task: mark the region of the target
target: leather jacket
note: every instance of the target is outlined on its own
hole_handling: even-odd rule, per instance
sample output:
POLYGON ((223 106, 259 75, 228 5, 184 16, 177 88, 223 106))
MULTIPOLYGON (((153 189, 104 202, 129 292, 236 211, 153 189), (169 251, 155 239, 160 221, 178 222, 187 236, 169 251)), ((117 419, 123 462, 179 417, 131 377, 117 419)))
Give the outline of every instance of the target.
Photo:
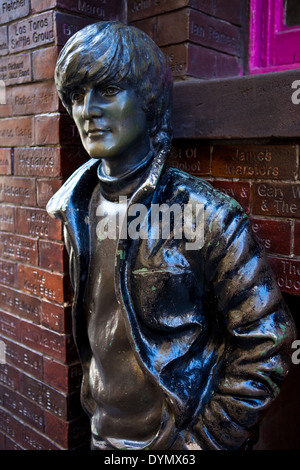
MULTIPOLYGON (((202 449, 242 449, 254 426, 259 422, 263 413, 279 393, 280 385, 289 368, 291 353, 291 343, 295 336, 294 324, 281 295, 260 243, 254 238, 248 219, 236 201, 217 191, 205 181, 164 165, 165 155, 159 154, 142 182, 131 198, 129 205, 143 202, 151 212, 151 204, 184 204, 191 202, 204 205, 205 214, 204 246, 197 250, 187 250, 184 242, 171 236, 168 240, 156 239, 132 240, 128 238, 119 240, 116 254, 115 283, 117 298, 123 309, 128 335, 140 365, 159 385, 173 411, 177 428, 189 433, 202 449)), ((64 222, 65 239, 70 259, 70 273, 74 290, 73 315, 74 336, 83 368, 83 388, 88 371, 91 352, 86 329, 83 302, 89 264, 89 226, 87 217, 90 198, 97 181, 97 168, 100 161, 91 159, 78 169, 48 203, 47 209, 50 215, 60 218, 64 222)))

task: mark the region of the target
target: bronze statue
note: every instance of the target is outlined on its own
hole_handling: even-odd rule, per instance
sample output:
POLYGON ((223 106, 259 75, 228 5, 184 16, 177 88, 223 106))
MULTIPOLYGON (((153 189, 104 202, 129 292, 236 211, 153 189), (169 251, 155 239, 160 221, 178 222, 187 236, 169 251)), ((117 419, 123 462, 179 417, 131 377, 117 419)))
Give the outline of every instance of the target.
POLYGON ((73 317, 74 335, 83 369, 82 404, 91 421, 92 449, 158 449, 247 449, 256 425, 264 412, 279 392, 280 385, 288 370, 291 355, 290 344, 294 337, 294 326, 259 243, 253 237, 248 219, 237 203, 202 180, 164 165, 171 146, 172 77, 166 59, 151 39, 140 30, 117 22, 101 22, 86 27, 74 35, 63 48, 57 63, 55 79, 60 98, 77 125, 83 144, 91 159, 77 170, 47 204, 48 213, 63 220, 65 240, 70 259, 70 273, 74 290, 73 317), (185 220, 176 211, 190 206, 200 211, 184 212, 185 220), (195 241, 197 219, 204 236, 195 241), (168 236, 161 236, 167 224, 168 236))

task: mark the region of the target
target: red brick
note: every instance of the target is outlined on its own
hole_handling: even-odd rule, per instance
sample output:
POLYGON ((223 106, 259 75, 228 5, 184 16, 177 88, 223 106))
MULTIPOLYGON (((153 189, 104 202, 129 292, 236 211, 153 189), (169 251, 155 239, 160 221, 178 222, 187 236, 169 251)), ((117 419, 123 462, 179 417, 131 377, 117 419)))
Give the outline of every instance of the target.
POLYGON ((28 322, 22 321, 21 326, 21 330, 22 344, 26 345, 32 349, 65 362, 72 359, 74 355, 75 346, 71 335, 67 335, 59 334, 44 327, 34 324, 28 322))
POLYGON ((222 19, 241 26, 242 20, 242 14, 243 0, 232 0, 229 2, 224 2, 224 0, 214 0, 214 16, 218 17, 222 19))
MULTIPOLYGON (((5 81, 6 86, 25 83, 31 81, 32 79, 31 58, 30 53, 25 54, 9 55, 0 59, 0 79, 5 81)), ((0 37, 1 35, 1 27, 0 29, 0 37)))
MULTIPOLYGON (((70 144, 74 145, 78 144, 82 146, 77 128, 72 118, 68 115, 54 114, 42 114, 35 117, 35 145, 70 144)), ((1 135, 1 127, 0 129, 0 137, 1 135)))
POLYGON ((14 175, 31 176, 44 176, 55 177, 60 175, 60 149, 55 147, 34 147, 30 148, 16 148, 14 151, 14 175))
POLYGON ((22 370, 23 372, 28 373, 34 377, 42 379, 43 375, 43 356, 39 353, 31 350, 14 342, 5 339, 6 347, 6 357, 7 363, 17 368, 22 370))
POLYGON ((26 262, 34 265, 38 265, 38 244, 37 239, 27 237, 19 235, 7 233, 0 233, 0 255, 5 258, 18 262, 26 262))
POLYGON ((32 16, 24 20, 16 22, 10 25, 8 29, 9 39, 9 52, 13 53, 51 44, 55 41, 55 32, 53 18, 53 12, 42 13, 38 15, 32 16))
POLYGON ((135 27, 141 30, 147 34, 152 40, 156 42, 157 21, 157 20, 156 16, 151 18, 143 19, 132 24, 135 27))
POLYGON ((27 16, 29 14, 30 10, 29 0, 20 0, 19 2, 15 2, 13 3, 8 1, 2 0, 0 0, 1 22, 2 24, 20 18, 27 16), (13 8, 10 7, 13 6, 13 8))
POLYGON ((8 364, 0 364, 0 383, 12 389, 16 390, 20 388, 21 378, 21 372, 17 369, 8 364))
POLYGON ((26 178, 6 176, 0 176, 0 202, 6 202, 19 204, 36 205, 35 180, 32 178, 26 178))
POLYGON ((271 253, 276 253, 284 255, 291 255, 291 231, 292 229, 290 221, 285 221, 265 219, 256 219, 252 218, 251 221, 252 228, 254 232, 259 238, 262 242, 266 250, 271 253))
POLYGON ((29 145, 27 146, 33 145, 33 122, 31 117, 20 117, 14 118, 0 119, 0 130, 1 146, 6 147, 24 146, 29 145))
POLYGON ((90 424, 88 419, 85 415, 81 418, 74 420, 70 422, 66 422, 58 418, 47 412, 45 412, 45 432, 48 437, 60 445, 65 448, 71 448, 82 444, 90 440, 90 424))
POLYGON ((51 358, 45 357, 44 360, 44 381, 48 384, 66 393, 78 390, 80 388, 82 380, 82 368, 79 362, 69 365, 63 364, 51 358))
POLYGON ((300 260, 291 259, 287 258, 281 258, 269 257, 269 261, 272 268, 276 276, 277 283, 281 291, 296 295, 300 295, 300 260))
POLYGON ((67 300, 64 291, 64 275, 57 273, 52 273, 48 271, 19 264, 18 267, 18 281, 19 287, 22 291, 45 298, 49 300, 61 303, 67 300))
POLYGON ((265 182, 253 183, 252 188, 252 214, 257 215, 282 217, 297 218, 300 216, 300 184, 295 183, 265 182))
MULTIPOLYGON (((50 241, 40 240, 39 243, 39 266, 43 268, 61 272, 65 272, 68 268, 68 258, 66 250, 64 244, 62 243, 50 241)), ((0 235, 0 241, 1 239, 1 233, 0 235)))
POLYGON ((32 13, 36 13, 53 8, 63 9, 74 12, 78 13, 85 16, 90 16, 97 19, 97 21, 103 20, 116 19, 121 19, 122 3, 120 0, 79 0, 75 2, 71 2, 68 0, 31 0, 32 13))
POLYGON ((43 430, 44 426, 44 413, 42 409, 15 391, 7 390, 4 394, 4 407, 15 415, 19 419, 31 425, 36 429, 43 430))
POLYGON ((299 221, 295 221, 294 234, 294 253, 296 256, 300 256, 300 223, 299 221))
POLYGON ((217 78, 224 78, 237 76, 241 76, 243 73, 243 65, 240 59, 235 56, 231 56, 217 52, 216 55, 216 69, 215 73, 217 78))
MULTIPOLYGON (((44 209, 17 207, 16 210, 16 232, 36 236, 47 239, 62 240, 62 225, 60 220, 51 218, 44 209)), ((1 222, 1 215, 0 220, 1 222)))
POLYGON ((0 430, 14 440, 19 441, 17 442, 22 442, 22 438, 23 426, 21 422, 19 421, 7 411, 3 409, 0 408, 0 430))
POLYGON ((0 26, 0 56, 6 55, 8 52, 8 33, 7 26, 0 26))
POLYGON ((23 445, 26 450, 61 450, 61 447, 60 447, 47 439, 45 435, 41 434, 37 431, 25 425, 24 427, 23 436, 23 445))
POLYGON ((41 303, 40 299, 28 295, 24 293, 11 288, 2 286, 0 294, 0 308, 5 311, 36 323, 40 323, 41 315, 41 303))
POLYGON ((167 160, 168 165, 191 174, 196 175, 210 175, 210 146, 197 141, 191 140, 187 141, 178 141, 174 142, 170 155, 167 160))
POLYGON ((212 162, 212 170, 213 176, 222 177, 255 179, 259 178, 264 179, 287 179, 294 180, 296 175, 297 153, 296 145, 256 145, 216 145, 213 147, 212 162))
POLYGON ((72 36, 78 31, 88 25, 95 23, 95 18, 84 17, 82 16, 76 16, 60 12, 54 12, 54 18, 56 33, 56 43, 61 46, 65 44, 71 36, 72 36))
POLYGON ((54 112, 59 110, 59 100, 55 85, 53 81, 47 81, 47 82, 36 84, 30 84, 14 87, 11 92, 10 101, 13 108, 13 115, 21 115, 43 113, 54 112))
POLYGON ((0 175, 10 175, 11 173, 11 152, 10 148, 0 148, 0 175))
POLYGON ((41 308, 42 308, 41 319, 41 324, 46 327, 59 333, 71 333, 72 329, 71 328, 71 306, 67 307, 59 305, 57 305, 47 301, 42 301, 41 308))
POLYGON ((32 58, 33 80, 37 81, 38 80, 48 80, 54 78, 54 72, 58 55, 58 49, 55 45, 54 47, 49 47, 33 51, 32 58))
POLYGON ((183 77, 186 75, 204 79, 215 78, 216 60, 216 52, 207 48, 198 45, 187 43, 184 43, 161 48, 164 53, 168 58, 173 77, 183 77))
POLYGON ((241 206, 246 213, 249 213, 250 207, 250 184, 246 182, 219 181, 211 181, 211 183, 215 188, 224 193, 235 199, 241 206))
POLYGON ((176 10, 188 6, 195 9, 200 10, 209 14, 213 14, 213 2, 210 0, 158 0, 160 1, 148 0, 143 1, 135 0, 128 0, 128 20, 129 22, 162 14, 163 13, 176 10))
POLYGON ((63 184, 63 180, 53 179, 42 179, 37 181, 37 202, 38 206, 45 208, 49 200, 58 190, 62 185, 63 184))
POLYGON ((11 262, 11 261, 0 259, 0 283, 14 287, 16 286, 17 272, 16 267, 16 263, 11 262))
POLYGON ((5 450, 14 450, 12 451, 24 450, 24 448, 19 444, 15 442, 11 439, 7 437, 6 438, 5 450))
POLYGON ((0 230, 12 232, 16 231, 15 230, 15 208, 6 204, 0 204, 0 230))
POLYGON ((12 339, 10 340, 20 341, 20 322, 18 318, 6 313, 2 311, 0 311, 0 334, 2 338, 5 337, 12 339))
POLYGON ((238 55, 240 39, 239 34, 239 29, 232 25, 219 20, 215 19, 195 10, 183 9, 178 11, 166 14, 158 17, 157 30, 157 42, 159 46, 165 46, 190 41, 212 49, 233 55, 238 55))

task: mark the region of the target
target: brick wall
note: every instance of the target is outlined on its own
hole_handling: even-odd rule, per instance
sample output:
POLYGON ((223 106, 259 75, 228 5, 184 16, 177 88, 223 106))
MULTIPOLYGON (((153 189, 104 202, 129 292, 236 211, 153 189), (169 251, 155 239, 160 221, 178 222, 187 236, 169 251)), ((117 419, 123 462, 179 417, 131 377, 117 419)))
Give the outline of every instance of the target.
POLYGON ((277 281, 281 291, 293 295, 300 295, 300 252, 299 245, 300 225, 299 221, 300 209, 299 144, 292 141, 268 144, 254 140, 250 143, 242 141, 236 142, 230 140, 216 142, 188 139, 174 141, 173 150, 168 161, 170 165, 208 180, 219 190, 226 193, 238 201, 250 218, 253 230, 256 235, 262 242, 267 252, 270 263, 276 275, 277 281))
POLYGON ((158 44, 169 59, 170 65, 174 78, 184 78, 193 77, 207 79, 241 75, 244 69, 245 41, 247 26, 247 18, 244 0, 235 0, 228 2, 221 0, 127 0, 128 23, 134 25, 146 32, 158 44))
POLYGON ((86 159, 73 122, 66 114, 59 102, 53 79, 54 69, 59 50, 71 35, 87 24, 103 19, 112 19, 121 17, 122 2, 115 0, 77 0, 20 0, 16 2, 0 0, 0 79, 6 84, 6 104, 0 104, 0 346, 6 350, 5 364, 0 365, 0 449, 67 449, 80 448, 89 442, 89 424, 80 406, 79 393, 81 370, 72 337, 70 312, 71 292, 68 275, 68 262, 62 239, 62 228, 59 221, 50 219, 45 210, 46 203, 67 177, 86 159))

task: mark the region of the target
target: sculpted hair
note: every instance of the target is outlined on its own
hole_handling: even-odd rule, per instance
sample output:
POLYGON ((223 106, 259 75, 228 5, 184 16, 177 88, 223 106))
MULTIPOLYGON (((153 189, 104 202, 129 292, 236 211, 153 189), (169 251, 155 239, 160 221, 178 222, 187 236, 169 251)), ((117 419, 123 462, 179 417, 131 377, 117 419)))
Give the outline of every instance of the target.
POLYGON ((122 82, 135 89, 137 95, 141 100, 142 107, 148 118, 150 135, 154 138, 154 147, 164 142, 164 146, 170 146, 172 131, 171 121, 172 105, 172 75, 166 58, 159 48, 147 35, 137 28, 118 22, 100 22, 84 28, 71 37, 62 50, 58 59, 55 72, 55 81, 59 96, 68 113, 72 116, 72 107, 71 94, 86 84, 104 87, 110 83, 118 83, 122 82))

